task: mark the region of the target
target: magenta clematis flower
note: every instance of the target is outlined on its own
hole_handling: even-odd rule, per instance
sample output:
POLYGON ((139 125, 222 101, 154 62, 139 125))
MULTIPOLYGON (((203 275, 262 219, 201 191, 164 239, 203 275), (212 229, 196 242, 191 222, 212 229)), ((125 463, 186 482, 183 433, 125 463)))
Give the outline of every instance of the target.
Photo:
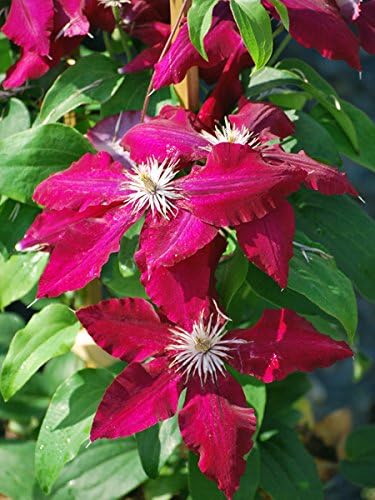
MULTIPOLYGON (((285 152, 279 144, 270 145, 268 141, 272 138, 283 138, 292 134, 295 128, 283 111, 272 105, 241 100, 239 112, 226 118, 224 127, 218 126, 209 132, 198 127, 195 115, 178 108, 167 107, 162 110, 159 116, 143 124, 136 125, 125 134, 122 144, 130 150, 131 156, 139 161, 150 148, 160 161, 170 156, 184 163, 208 158, 206 167, 195 167, 191 175, 180 182, 187 187, 191 178, 194 183, 196 177, 206 178, 205 186, 212 186, 212 181, 205 173, 210 170, 213 156, 217 164, 232 166, 241 160, 237 152, 253 154, 266 165, 269 173, 281 165, 288 165, 299 179, 308 187, 328 195, 347 193, 356 196, 357 192, 351 185, 344 174, 336 169, 313 160, 303 152, 295 154, 285 152)), ((247 221, 234 218, 207 218, 207 214, 212 212, 208 209, 208 205, 220 204, 220 200, 203 195, 197 203, 195 196, 191 198, 189 209, 197 217, 217 226, 234 226, 237 232, 238 242, 251 262, 268 274, 283 288, 287 285, 289 262, 293 254, 293 238, 295 230, 294 213, 292 206, 282 197, 266 210, 253 213, 247 221), (205 200, 204 205, 200 206, 201 200, 205 200)), ((155 252, 155 248, 150 248, 150 242, 158 240, 161 246, 162 235, 141 240, 141 246, 146 245, 149 253, 155 252)), ((157 262, 164 265, 167 261, 162 256, 157 262)), ((153 227, 152 234, 157 234, 159 228, 153 227)), ((252 169, 248 166, 244 168, 250 173, 252 169)), ((194 187, 193 192, 203 189, 194 187)))
MULTIPOLYGON (((375 0, 364 1, 357 0, 282 0, 283 4, 287 7, 290 21, 290 34, 300 43, 306 47, 316 49, 326 58, 344 60, 354 68, 360 70, 360 47, 364 48, 369 54, 375 54, 375 0), (358 37, 351 29, 353 25, 358 32, 358 37)), ((272 4, 267 0, 263 0, 264 5, 276 16, 272 4)))
POLYGON ((21 47, 21 58, 7 71, 7 76, 3 83, 5 89, 21 86, 26 80, 39 78, 51 68, 59 63, 61 58, 72 52, 80 43, 89 31, 90 26, 97 27, 110 31, 114 29, 114 20, 111 10, 105 7, 104 3, 93 0, 42 0, 31 0, 25 1, 15 0, 11 2, 11 7, 5 23, 2 28, 3 33, 16 44, 21 47))
POLYGON ((252 438, 256 428, 256 418, 253 409, 248 406, 241 386, 227 370, 227 363, 239 372, 254 376, 267 383, 282 379, 294 371, 309 371, 330 365, 339 360, 352 356, 352 351, 345 342, 339 342, 317 332, 311 324, 289 310, 266 310, 260 321, 252 328, 227 331, 228 319, 217 311, 208 316, 197 311, 195 321, 176 325, 163 321, 146 300, 125 298, 110 300, 79 310, 76 315, 97 344, 113 356, 130 363, 108 388, 98 408, 91 431, 91 439, 127 437, 174 415, 177 411, 179 397, 183 389, 187 389, 184 406, 178 415, 181 434, 188 448, 199 455, 199 466, 202 472, 215 481, 230 500, 238 487, 246 465, 243 457, 252 449, 252 438))

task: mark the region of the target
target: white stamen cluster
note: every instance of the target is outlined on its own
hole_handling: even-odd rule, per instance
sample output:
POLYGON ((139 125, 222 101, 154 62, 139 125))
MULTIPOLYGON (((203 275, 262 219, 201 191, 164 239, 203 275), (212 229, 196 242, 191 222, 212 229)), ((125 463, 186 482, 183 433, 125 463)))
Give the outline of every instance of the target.
POLYGON ((202 384, 206 382, 209 376, 214 382, 217 377, 217 372, 224 373, 225 361, 230 357, 230 352, 236 344, 245 342, 239 339, 225 340, 223 339, 226 329, 227 321, 223 322, 222 316, 219 312, 214 323, 214 314, 210 315, 209 319, 206 323, 203 316, 194 324, 191 332, 179 327, 170 330, 175 338, 174 343, 170 344, 167 349, 173 352, 170 367, 176 366, 176 369, 188 378, 189 377, 198 374, 202 384))
POLYGON ((108 8, 112 8, 116 7, 119 8, 123 5, 127 3, 130 4, 131 2, 131 0, 98 0, 98 3, 103 5, 104 7, 108 8))
POLYGON ((203 131, 200 133, 210 144, 215 145, 221 143, 233 143, 245 145, 255 148, 259 146, 260 142, 257 135, 244 126, 239 128, 235 125, 230 123, 229 119, 226 116, 224 120, 224 125, 216 126, 212 134, 206 131, 203 131))
POLYGON ((124 183, 124 188, 130 191, 124 204, 132 204, 134 213, 144 209, 151 209, 153 215, 158 213, 167 219, 176 213, 175 201, 183 196, 180 191, 174 184, 173 180, 176 174, 175 168, 177 163, 166 159, 161 164, 153 157, 149 157, 146 162, 134 166, 131 172, 126 172, 126 176, 128 180, 124 183))

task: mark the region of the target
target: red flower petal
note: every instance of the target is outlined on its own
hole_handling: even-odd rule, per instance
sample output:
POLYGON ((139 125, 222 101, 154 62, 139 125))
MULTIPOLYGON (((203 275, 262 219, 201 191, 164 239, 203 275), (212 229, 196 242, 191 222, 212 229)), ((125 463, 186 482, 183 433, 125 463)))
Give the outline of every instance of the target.
POLYGON ((311 371, 317 368, 329 366, 339 360, 350 357, 354 354, 344 341, 336 341, 325 335, 318 333, 311 324, 290 310, 266 310, 257 325, 249 329, 231 331, 225 338, 226 340, 237 339, 244 339, 244 343, 238 344, 232 349, 230 364, 240 372, 252 375, 266 382, 270 382, 282 379, 294 371, 311 371))
POLYGON ((107 390, 95 416, 91 432, 91 440, 102 438, 111 438, 126 437, 152 426, 158 422, 167 419, 176 413, 181 386, 180 377, 168 369, 168 359, 160 358, 145 365, 134 363, 130 364, 114 381, 107 390))
POLYGON ((218 233, 218 229, 201 221, 189 212, 180 210, 174 218, 170 220, 163 219, 159 220, 155 220, 151 215, 148 216, 142 230, 140 240, 140 247, 146 256, 148 272, 151 273, 154 267, 167 266, 172 266, 178 262, 191 256, 212 241, 218 233))
POLYGON ((86 36, 89 31, 89 22, 82 10, 83 4, 82 0, 58 0, 63 10, 68 17, 69 21, 63 29, 63 36, 67 37, 82 36, 86 36))
POLYGON ((254 414, 254 410, 248 407, 241 386, 228 374, 224 376, 220 375, 215 383, 209 381, 202 385, 199 380, 189 381, 185 405, 179 414, 179 424, 184 441, 189 448, 200 456, 198 465, 201 471, 210 478, 217 482, 219 489, 223 490, 229 500, 231 499, 239 484, 240 478, 245 471, 246 463, 243 457, 252 447, 252 437, 256 428, 256 418, 254 414))
MULTIPOLYGON (((356 69, 360 70, 359 47, 359 42, 341 15, 339 10, 334 0, 283 0, 283 4, 287 7, 289 16, 290 26, 290 33, 294 39, 304 46, 318 50, 322 56, 331 59, 341 59, 346 61, 350 65, 356 69)), ((267 7, 270 7, 270 2, 263 0, 267 7)))
POLYGON ((283 151, 279 146, 276 145, 264 151, 263 157, 266 161, 271 160, 271 162, 282 162, 298 168, 304 171, 307 175, 304 182, 307 187, 327 195, 350 194, 354 196, 359 196, 356 190, 349 182, 345 173, 341 172, 334 168, 316 161, 311 158, 301 151, 297 154, 288 153, 283 151))
POLYGON ((262 217, 277 206, 281 199, 298 189, 305 176, 303 172, 285 165, 273 169, 266 163, 258 152, 245 145, 227 143, 215 145, 210 153, 205 167, 198 166, 193 169, 190 175, 175 182, 185 193, 186 199, 180 200, 180 206, 189 210, 196 216, 209 223, 219 226, 235 225, 262 217))
POLYGON ((262 218, 236 227, 238 239, 239 243, 249 260, 270 276, 283 288, 287 285, 289 262, 293 254, 293 238, 295 230, 294 211, 292 207, 287 201, 283 200, 279 204, 277 208, 262 218))
POLYGON ((143 50, 138 54, 128 63, 119 71, 123 74, 128 73, 133 73, 143 71, 149 69, 153 69, 154 65, 158 62, 164 46, 164 43, 159 43, 143 50))
POLYGON ((361 5, 361 14, 357 20, 356 24, 359 29, 359 33, 361 45, 367 52, 371 54, 375 54, 375 0, 371 0, 361 5))
POLYGON ((141 279, 148 295, 156 305, 158 305, 169 320, 179 324, 188 330, 203 311, 210 313, 212 304, 212 297, 215 297, 215 271, 219 260, 225 248, 225 240, 219 236, 210 243, 190 257, 170 267, 154 267, 150 274, 147 269, 147 256, 142 248, 136 253, 136 261, 142 274, 141 279))
POLYGON ((143 361, 147 358, 163 352, 168 343, 169 337, 168 325, 161 323, 160 319, 150 303, 143 299, 123 298, 125 299, 112 299, 103 301, 98 304, 78 310, 76 314, 79 320, 96 343, 111 355, 129 362, 134 361, 143 361))
POLYGON ((66 227, 65 231, 57 241, 51 255, 50 260, 39 282, 38 297, 47 297, 57 296, 67 291, 76 290, 84 286, 90 281, 100 275, 101 269, 108 259, 110 254, 119 250, 120 240, 125 231, 140 217, 131 213, 131 207, 114 207, 101 215, 93 216, 77 221, 73 219, 72 223, 66 227))
POLYGON ((276 106, 267 103, 253 102, 243 98, 240 102, 240 110, 237 114, 228 116, 230 121, 239 128, 245 127, 257 134, 261 133, 263 130, 267 129, 273 134, 281 138, 284 138, 293 134, 295 128, 293 124, 282 110, 276 106))
POLYGON ((25 52, 33 52, 41 56, 49 54, 50 41, 50 37, 53 25, 53 17, 54 13, 52 0, 12 0, 9 14, 2 28, 3 33, 16 44, 22 47, 25 52))
POLYGON ((95 155, 88 153, 84 155, 81 159, 71 165, 68 169, 50 176, 37 187, 34 193, 33 199, 38 203, 51 209, 60 210, 65 208, 69 208, 73 210, 84 211, 90 206, 97 205, 108 205, 115 202, 120 202, 125 198, 126 192, 122 186, 126 179, 124 175, 124 166, 118 162, 113 162, 109 154, 105 152, 100 152, 95 155))
POLYGON ((43 57, 34 52, 29 52, 22 50, 20 59, 8 69, 6 78, 2 83, 3 89, 9 89, 18 87, 24 84, 26 80, 38 78, 47 73, 51 66, 51 62, 45 57, 43 57))
POLYGON ((122 163, 128 168, 132 167, 129 158, 129 153, 124 150, 120 143, 123 136, 126 132, 140 122, 141 113, 138 111, 124 111, 116 115, 110 116, 98 122, 93 128, 89 129, 86 135, 95 148, 99 151, 105 151, 111 155, 114 160, 122 163))

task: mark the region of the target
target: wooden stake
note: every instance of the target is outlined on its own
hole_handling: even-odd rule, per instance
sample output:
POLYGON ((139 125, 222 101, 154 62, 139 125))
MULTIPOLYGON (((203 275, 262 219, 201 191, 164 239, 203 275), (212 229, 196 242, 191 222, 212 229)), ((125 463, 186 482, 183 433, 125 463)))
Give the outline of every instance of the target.
MULTIPOLYGON (((197 111, 199 107, 199 81, 198 68, 193 66, 188 72, 183 81, 173 86, 181 102, 184 107, 193 111, 197 111)), ((182 6, 185 0, 170 0, 171 26, 173 27, 179 15, 182 6)), ((188 2, 186 6, 184 14, 186 14, 192 2, 188 2)))

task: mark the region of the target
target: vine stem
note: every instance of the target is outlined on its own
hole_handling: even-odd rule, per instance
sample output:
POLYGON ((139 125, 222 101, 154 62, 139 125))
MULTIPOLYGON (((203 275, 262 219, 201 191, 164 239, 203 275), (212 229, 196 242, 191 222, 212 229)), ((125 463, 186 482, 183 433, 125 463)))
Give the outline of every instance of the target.
POLYGON ((270 60, 268 64, 269 66, 273 66, 277 61, 278 59, 289 43, 291 39, 291 35, 288 33, 281 42, 275 51, 270 60))
MULTIPOLYGON (((174 22, 172 20, 173 26, 171 32, 166 42, 158 60, 159 63, 167 52, 178 31, 181 21, 190 1, 191 0, 183 0, 177 14, 176 18, 174 22)), ((141 114, 141 122, 143 122, 147 111, 153 88, 153 78, 154 74, 152 74, 149 85, 147 89, 146 95, 143 106, 141 114)))

